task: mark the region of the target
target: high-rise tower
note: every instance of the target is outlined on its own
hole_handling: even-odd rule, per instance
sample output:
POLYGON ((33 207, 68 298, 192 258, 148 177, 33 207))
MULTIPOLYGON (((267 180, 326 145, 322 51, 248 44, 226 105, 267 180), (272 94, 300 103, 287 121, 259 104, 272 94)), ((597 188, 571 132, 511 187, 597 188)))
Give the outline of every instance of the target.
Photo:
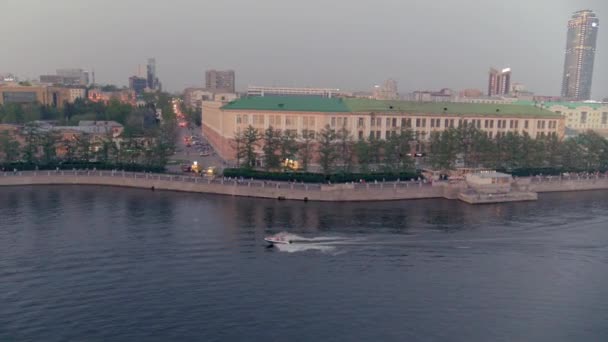
POLYGON ((572 100, 589 100, 591 96, 592 81, 594 61, 599 24, 599 20, 593 11, 589 10, 576 11, 568 23, 568 29, 562 88, 562 97, 572 100))

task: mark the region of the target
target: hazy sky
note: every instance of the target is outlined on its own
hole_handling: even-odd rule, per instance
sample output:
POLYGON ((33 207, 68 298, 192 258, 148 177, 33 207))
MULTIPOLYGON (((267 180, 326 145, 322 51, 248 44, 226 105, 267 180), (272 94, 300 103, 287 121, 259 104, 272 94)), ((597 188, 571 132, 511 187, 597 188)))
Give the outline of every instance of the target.
POLYGON ((601 21, 594 76, 593 97, 599 99, 608 95, 608 0, 366 0, 104 0, 0 0, 0 33, 0 72, 12 72, 23 78, 34 78, 62 67, 95 68, 97 83, 127 84, 127 80, 148 57, 156 57, 158 74, 165 87, 172 91, 203 84, 204 70, 208 68, 231 68, 236 70, 238 89, 251 85, 320 86, 354 90, 366 90, 388 78, 397 79, 401 92, 448 87, 455 89, 471 87, 485 89, 489 66, 514 68, 513 78, 539 94, 558 95, 560 91, 568 19, 575 10, 590 8, 597 13, 601 21))

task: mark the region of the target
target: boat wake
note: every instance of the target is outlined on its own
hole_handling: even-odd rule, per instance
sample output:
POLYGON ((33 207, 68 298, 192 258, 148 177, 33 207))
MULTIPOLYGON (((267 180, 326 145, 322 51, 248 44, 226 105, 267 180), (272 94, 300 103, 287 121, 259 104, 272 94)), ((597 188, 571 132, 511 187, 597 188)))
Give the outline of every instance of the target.
POLYGON ((276 234, 290 242, 288 243, 275 243, 273 247, 282 252, 294 253, 299 252, 310 251, 331 252, 335 252, 337 247, 341 245, 356 244, 356 241, 360 241, 360 239, 336 236, 328 237, 314 237, 310 238, 284 232, 276 234))

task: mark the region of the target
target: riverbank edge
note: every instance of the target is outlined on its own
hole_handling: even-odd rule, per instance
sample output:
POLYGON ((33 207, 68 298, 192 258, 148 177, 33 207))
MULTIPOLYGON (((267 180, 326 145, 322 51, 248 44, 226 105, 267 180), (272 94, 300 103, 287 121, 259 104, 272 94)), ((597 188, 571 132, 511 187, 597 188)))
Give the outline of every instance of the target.
MULTIPOLYGON (((380 188, 356 188, 349 184, 324 185, 317 189, 297 188, 288 183, 258 187, 244 185, 234 181, 227 181, 222 184, 212 183, 200 178, 149 174, 120 174, 106 175, 93 173, 85 175, 66 175, 41 172, 36 174, 28 174, 6 175, 0 176, 0 186, 68 185, 112 186, 153 190, 197 193, 271 199, 306 201, 333 202, 363 202, 429 199, 443 199, 458 200, 459 193, 464 189, 462 185, 452 185, 444 183, 431 185, 414 185, 407 187, 398 187, 391 183, 386 183, 380 188)), ((601 190, 608 190, 608 178, 590 178, 571 180, 554 180, 538 182, 533 182, 527 186, 527 190, 538 193, 601 190)))

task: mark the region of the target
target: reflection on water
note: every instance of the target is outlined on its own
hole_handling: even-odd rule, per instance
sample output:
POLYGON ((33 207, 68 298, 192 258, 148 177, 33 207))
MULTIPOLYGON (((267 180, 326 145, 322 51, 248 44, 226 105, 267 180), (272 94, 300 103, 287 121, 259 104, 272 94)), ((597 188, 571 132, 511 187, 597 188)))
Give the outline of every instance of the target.
POLYGON ((337 204, 294 202, 114 188, 70 187, 0 187, 0 341, 264 340, 339 341, 349 340, 410 341, 602 341, 608 339, 608 287, 608 192, 596 192, 544 195, 536 202, 473 206, 445 200, 337 204), (267 247, 264 236, 284 231, 297 237, 298 243, 267 247))

